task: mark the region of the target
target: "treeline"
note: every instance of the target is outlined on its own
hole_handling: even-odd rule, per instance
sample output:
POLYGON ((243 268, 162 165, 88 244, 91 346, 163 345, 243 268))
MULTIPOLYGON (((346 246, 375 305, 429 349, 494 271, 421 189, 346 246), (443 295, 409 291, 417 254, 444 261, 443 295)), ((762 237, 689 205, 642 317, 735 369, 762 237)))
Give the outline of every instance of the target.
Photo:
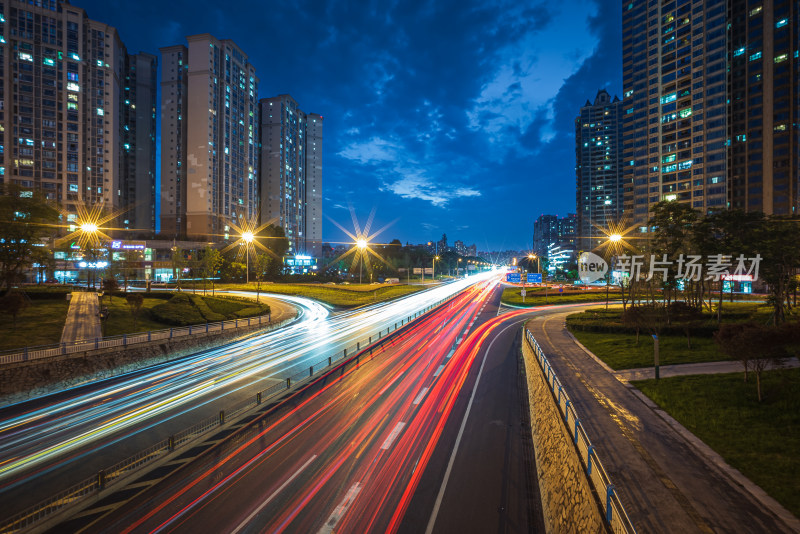
POLYGON ((645 305, 663 309, 667 325, 671 322, 672 301, 682 301, 693 310, 715 310, 719 321, 723 309, 725 277, 718 270, 727 264, 727 274, 733 274, 743 258, 748 271, 754 275, 753 266, 757 268, 757 276, 767 287, 767 302, 773 307, 772 322, 777 325, 785 321, 788 314, 796 304, 800 263, 800 219, 791 217, 766 216, 762 213, 725 210, 704 215, 686 204, 665 201, 653 206, 648 233, 624 236, 631 248, 617 254, 642 256, 642 277, 622 277, 623 307, 645 305), (704 268, 699 276, 686 277, 691 258, 700 258, 704 268))

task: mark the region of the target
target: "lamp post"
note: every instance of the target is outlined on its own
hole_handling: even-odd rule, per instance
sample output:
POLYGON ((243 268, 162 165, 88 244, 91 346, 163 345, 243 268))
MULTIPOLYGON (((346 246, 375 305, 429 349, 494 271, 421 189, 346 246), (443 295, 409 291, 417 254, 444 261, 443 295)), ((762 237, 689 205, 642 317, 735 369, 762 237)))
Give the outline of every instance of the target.
POLYGON ((359 284, 363 283, 362 282, 362 275, 363 257, 363 253, 367 246, 367 242, 365 238, 360 238, 356 240, 356 245, 359 250, 359 284))
POLYGON ((435 261, 439 260, 440 259, 438 255, 436 257, 435 255, 432 261, 432 277, 435 282, 435 261))
MULTIPOLYGON (((607 282, 606 287, 606 304, 605 309, 608 310, 609 300, 609 289, 612 270, 611 267, 613 254, 609 254, 608 262, 609 260, 608 271, 606 278, 607 282)), ((616 233, 608 236, 608 241, 611 247, 617 247, 622 240, 623 239, 621 235, 616 233)))
MULTIPOLYGON (((90 258, 96 260, 96 259, 92 245, 96 239, 96 233, 98 230, 98 225, 94 222, 88 221, 82 223, 79 227, 82 233, 82 240, 89 244, 90 258)), ((91 267, 88 267, 87 272, 87 292, 89 288, 89 280, 91 277, 92 289, 94 289, 94 276, 92 276, 92 271, 91 267)), ((91 262, 87 262, 88 265, 91 262)))
POLYGON ((254 237, 253 233, 250 231, 244 231, 241 236, 242 241, 245 243, 246 249, 245 253, 246 257, 246 284, 249 285, 249 249, 250 245, 253 241, 254 237))

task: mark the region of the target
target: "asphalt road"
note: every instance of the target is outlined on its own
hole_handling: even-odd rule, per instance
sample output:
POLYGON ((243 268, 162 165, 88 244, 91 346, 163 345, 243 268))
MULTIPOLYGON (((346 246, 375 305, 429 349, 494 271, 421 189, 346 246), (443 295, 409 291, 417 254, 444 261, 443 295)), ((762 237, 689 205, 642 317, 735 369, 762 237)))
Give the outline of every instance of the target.
POLYGON ((315 393, 300 394, 269 420, 263 430, 234 449, 214 450, 83 530, 87 532, 384 532, 521 532, 542 531, 526 406, 517 345, 522 318, 519 310, 496 318, 500 292, 494 283, 490 289, 473 288, 438 312, 420 320, 391 345, 356 367, 328 377, 315 393))

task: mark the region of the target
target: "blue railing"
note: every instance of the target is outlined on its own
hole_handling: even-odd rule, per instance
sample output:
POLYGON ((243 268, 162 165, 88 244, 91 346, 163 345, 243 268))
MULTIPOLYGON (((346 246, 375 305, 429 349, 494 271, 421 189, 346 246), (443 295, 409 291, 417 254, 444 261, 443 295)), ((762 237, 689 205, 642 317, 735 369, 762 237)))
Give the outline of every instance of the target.
POLYGON ((619 533, 635 533, 636 531, 629 518, 602 463, 596 453, 586 432, 579 416, 568 394, 530 330, 525 328, 525 338, 533 351, 566 426, 586 470, 586 475, 598 498, 602 504, 606 520, 612 532, 619 533))

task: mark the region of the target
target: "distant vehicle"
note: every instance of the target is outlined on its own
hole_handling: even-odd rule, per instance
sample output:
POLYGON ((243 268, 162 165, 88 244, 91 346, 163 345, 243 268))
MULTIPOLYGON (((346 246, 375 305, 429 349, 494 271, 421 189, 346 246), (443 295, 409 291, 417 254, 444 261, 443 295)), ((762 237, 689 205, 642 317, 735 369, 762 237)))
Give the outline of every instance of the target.
POLYGON ((339 283, 341 284, 339 285, 350 285, 350 282, 344 281, 339 283))
POLYGON ((386 278, 385 281, 386 284, 396 284, 400 283, 400 282, 399 278, 386 278))

